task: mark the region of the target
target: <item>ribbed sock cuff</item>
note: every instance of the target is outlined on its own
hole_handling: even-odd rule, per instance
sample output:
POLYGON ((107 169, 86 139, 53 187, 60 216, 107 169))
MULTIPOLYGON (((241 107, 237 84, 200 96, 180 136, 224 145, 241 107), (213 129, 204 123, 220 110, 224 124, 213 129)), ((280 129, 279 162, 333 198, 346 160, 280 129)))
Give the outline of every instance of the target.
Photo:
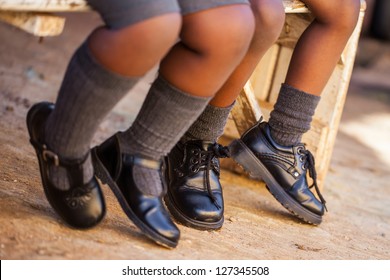
POLYGON ((53 113, 49 117, 46 124, 46 142, 57 153, 68 158, 78 158, 84 155, 88 152, 91 140, 96 130, 100 123, 105 117, 129 90, 140 80, 136 77, 125 77, 117 74, 107 69, 98 62, 91 53, 85 41, 76 51, 69 63, 62 83, 53 113))
POLYGON ((234 106, 235 102, 233 104, 227 107, 218 107, 208 104, 205 109, 192 126, 188 130, 180 141, 185 142, 192 140, 200 140, 205 141, 216 142, 221 135, 223 134, 229 114, 234 106))
POLYGON ((282 86, 276 103, 275 104, 274 109, 271 113, 269 123, 271 130, 271 135, 277 143, 287 146, 295 145, 301 141, 302 135, 310 129, 310 125, 317 106, 320 100, 320 96, 313 95, 297 89, 286 84, 282 84, 282 86))
POLYGON ((203 111, 210 99, 209 97, 199 97, 188 94, 175 87, 163 78, 160 75, 153 83, 138 115, 132 126, 121 135, 123 146, 123 150, 130 153, 135 153, 153 159, 158 159, 168 154, 174 146, 203 111))

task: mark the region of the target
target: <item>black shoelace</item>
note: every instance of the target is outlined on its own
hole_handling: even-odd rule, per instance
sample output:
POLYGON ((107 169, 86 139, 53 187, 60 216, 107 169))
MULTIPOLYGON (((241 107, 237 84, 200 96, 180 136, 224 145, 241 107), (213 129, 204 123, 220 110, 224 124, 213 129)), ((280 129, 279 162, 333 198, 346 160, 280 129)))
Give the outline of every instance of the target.
POLYGON ((310 151, 305 149, 303 149, 302 152, 306 159, 305 168, 309 171, 309 175, 312 179, 313 181, 312 185, 309 186, 309 190, 310 189, 314 187, 318 196, 326 211, 328 211, 326 206, 326 202, 319 189, 317 182, 317 174, 315 168, 315 161, 314 157, 310 151))
POLYGON ((218 202, 211 189, 209 172, 212 170, 220 177, 219 167, 215 165, 213 159, 216 158, 225 158, 230 157, 230 152, 228 148, 217 143, 214 143, 209 150, 205 151, 202 150, 198 151, 194 151, 193 155, 196 157, 190 160, 193 165, 191 166, 191 170, 196 173, 201 169, 205 170, 204 175, 204 184, 211 199, 219 210, 222 206, 218 202))

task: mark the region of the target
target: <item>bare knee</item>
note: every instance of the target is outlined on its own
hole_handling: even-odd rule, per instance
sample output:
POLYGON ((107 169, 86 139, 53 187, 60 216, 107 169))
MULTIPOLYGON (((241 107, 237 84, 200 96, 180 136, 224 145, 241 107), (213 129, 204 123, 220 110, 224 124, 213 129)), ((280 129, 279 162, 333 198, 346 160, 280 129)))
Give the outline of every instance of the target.
POLYGON ((262 44, 266 43, 270 45, 270 44, 274 43, 279 36, 283 27, 285 20, 285 14, 284 7, 282 1, 276 0, 251 0, 251 6, 254 14, 256 26, 252 44, 262 44))
POLYGON ((332 1, 336 3, 335 4, 336 9, 334 9, 334 14, 330 17, 332 21, 336 24, 338 28, 347 32, 352 33, 357 23, 360 9, 360 0, 344 0, 342 1, 332 1))
POLYGON ((136 25, 129 27, 129 29, 124 28, 118 31, 118 35, 124 40, 123 48, 130 48, 138 53, 138 55, 145 58, 149 58, 151 63, 154 64, 160 60, 178 39, 181 26, 181 15, 177 14, 168 14, 153 18, 136 25))
POLYGON ((176 13, 171 13, 158 16, 118 29, 113 30, 105 28, 96 29, 89 39, 89 45, 92 52, 102 64, 115 71, 121 74, 128 75, 143 75, 159 62, 177 40, 181 25, 181 15, 176 13))
POLYGON ((340 32, 347 34, 351 34, 355 27, 357 23, 359 15, 360 7, 360 0, 345 0, 341 1, 337 0, 320 1, 316 0, 302 0, 307 4, 314 14, 316 18, 317 22, 328 26, 340 32))
POLYGON ((183 44, 196 53, 201 56, 213 58, 222 58, 226 61, 230 61, 241 60, 247 50, 252 39, 255 26, 253 14, 249 6, 243 5, 230 5, 197 13, 184 17, 183 26, 181 37, 183 44))

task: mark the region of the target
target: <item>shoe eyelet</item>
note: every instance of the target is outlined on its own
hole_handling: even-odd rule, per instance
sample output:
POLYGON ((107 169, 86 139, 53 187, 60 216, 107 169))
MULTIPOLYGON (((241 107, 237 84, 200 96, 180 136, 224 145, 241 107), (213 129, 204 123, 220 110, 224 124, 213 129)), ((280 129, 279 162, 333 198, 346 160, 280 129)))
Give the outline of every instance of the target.
POLYGON ((183 177, 184 175, 185 174, 178 169, 174 169, 174 170, 176 173, 178 177, 183 177))
POLYGON ((303 148, 302 147, 298 147, 297 150, 298 155, 299 154, 303 154, 303 148))
POLYGON ((194 164, 198 164, 200 162, 195 158, 191 158, 190 161, 190 163, 194 164))
POLYGON ((302 171, 303 169, 305 172, 306 168, 305 165, 302 165, 301 169, 302 167, 302 171))
POLYGON ((191 166, 190 169, 192 172, 197 173, 199 170, 199 168, 194 166, 191 166))
POLYGON ((300 162, 303 162, 304 160, 303 156, 300 156, 299 158, 300 162))

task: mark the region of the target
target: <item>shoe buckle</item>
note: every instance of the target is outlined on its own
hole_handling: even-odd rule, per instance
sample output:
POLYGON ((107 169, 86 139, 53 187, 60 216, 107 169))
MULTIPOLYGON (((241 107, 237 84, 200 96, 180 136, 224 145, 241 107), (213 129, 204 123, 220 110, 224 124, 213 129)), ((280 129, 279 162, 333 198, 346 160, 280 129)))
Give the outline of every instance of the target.
MULTIPOLYGON (((49 161, 47 160, 52 159, 54 163, 55 166, 59 166, 59 162, 60 163, 58 155, 51 151, 46 149, 44 149, 42 153, 43 158, 45 161, 49 161)), ((46 148, 45 146, 44 148, 46 148)))

